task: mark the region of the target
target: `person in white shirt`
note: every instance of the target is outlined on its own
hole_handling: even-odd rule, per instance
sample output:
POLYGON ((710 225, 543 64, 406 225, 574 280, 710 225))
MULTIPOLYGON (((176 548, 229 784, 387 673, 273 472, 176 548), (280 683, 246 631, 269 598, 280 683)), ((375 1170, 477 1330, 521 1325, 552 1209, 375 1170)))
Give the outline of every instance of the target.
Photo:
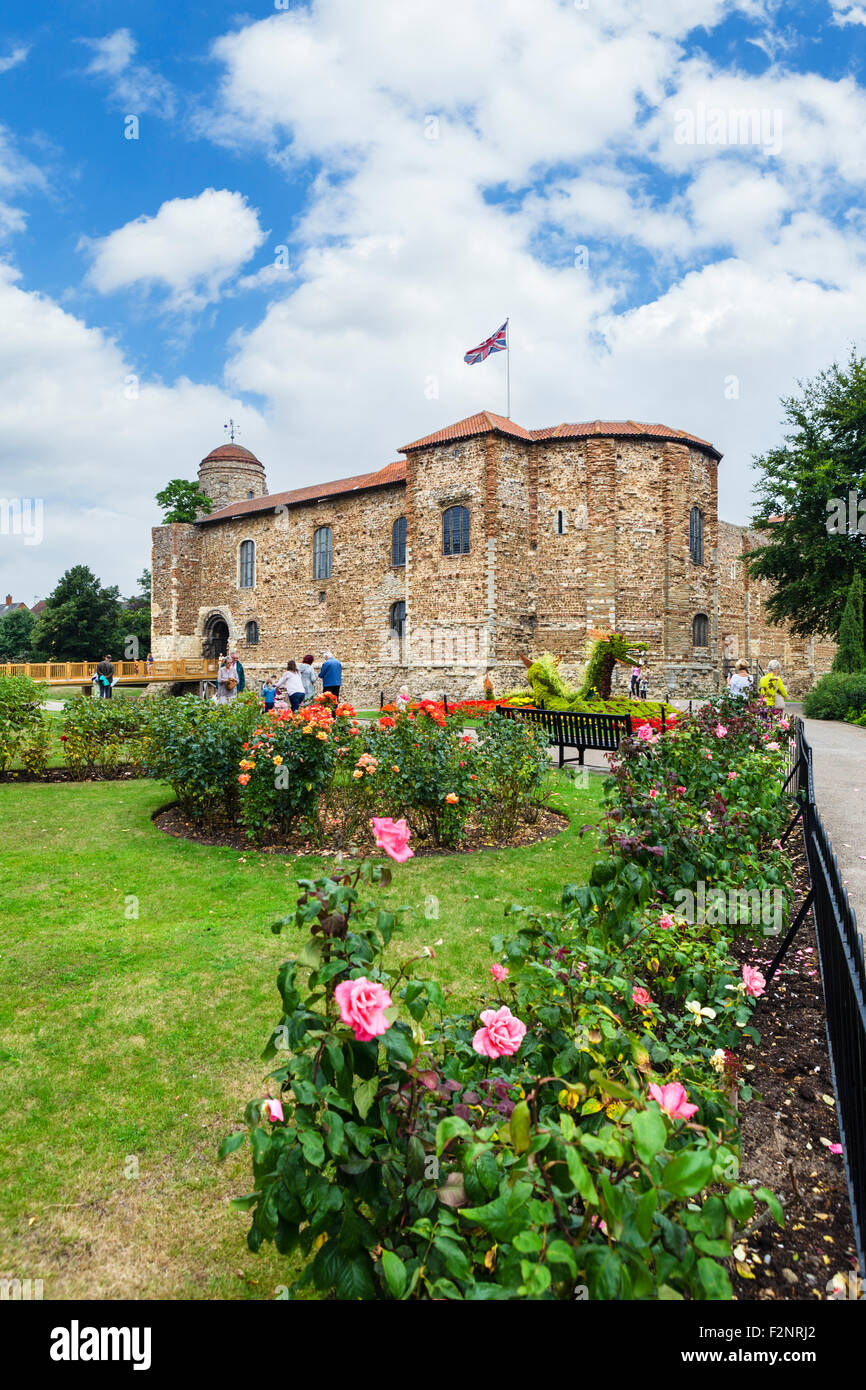
POLYGON ((736 669, 730 678, 728 689, 730 694, 736 696, 741 697, 747 694, 751 687, 751 679, 748 672, 748 667, 745 661, 742 660, 738 662, 736 669))
POLYGON ((291 705, 292 712, 296 712, 305 697, 306 692, 303 680, 294 660, 288 660, 286 670, 277 683, 278 688, 284 689, 291 705))

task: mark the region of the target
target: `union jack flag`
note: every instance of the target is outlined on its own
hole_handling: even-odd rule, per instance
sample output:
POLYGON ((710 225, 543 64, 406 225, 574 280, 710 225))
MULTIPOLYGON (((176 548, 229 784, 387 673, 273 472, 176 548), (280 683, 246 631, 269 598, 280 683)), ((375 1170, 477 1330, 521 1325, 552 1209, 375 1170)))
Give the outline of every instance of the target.
POLYGON ((476 347, 468 351, 464 356, 465 364, 474 365, 485 360, 491 353, 508 350, 507 333, 508 319, 504 324, 489 338, 476 347))

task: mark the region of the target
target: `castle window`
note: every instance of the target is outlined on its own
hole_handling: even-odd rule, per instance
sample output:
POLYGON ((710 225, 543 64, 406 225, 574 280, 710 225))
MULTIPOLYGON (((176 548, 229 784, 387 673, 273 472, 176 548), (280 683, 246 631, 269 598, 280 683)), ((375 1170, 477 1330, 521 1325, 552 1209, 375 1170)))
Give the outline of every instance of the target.
POLYGON ((248 493, 248 499, 251 499, 250 500, 254 498, 254 494, 253 490, 249 490, 248 493))
POLYGON ((239 588, 252 588, 255 584, 255 543, 251 540, 246 540, 241 543, 239 551, 239 588))
POLYGON ((470 549, 469 538, 469 510, 462 506, 452 506, 443 512, 443 555, 450 555, 468 554, 470 549))
POLYGON ((259 630, 257 622, 251 621, 246 624, 245 631, 245 642, 250 646, 259 644, 259 630))
POLYGON ((704 564, 703 553, 703 512, 696 506, 691 509, 689 520, 689 550, 693 564, 700 565, 704 564))
POLYGON ((394 521, 392 529, 392 565, 397 566, 405 566, 406 560, 406 547, 407 525, 406 516, 401 516, 394 521))
POLYGON ((708 647, 709 641, 709 624, 707 614, 699 613, 693 618, 692 635, 693 647, 708 647))
POLYGON ((332 567, 332 531, 330 527, 321 527, 315 531, 313 543, 313 577, 317 579, 327 579, 331 577, 332 567))
POLYGON ((405 601, 399 601, 391 605, 390 612, 390 629, 397 637, 402 638, 404 629, 406 614, 406 606, 405 601))
POLYGON ((566 523, 565 513, 563 509, 558 509, 557 514, 557 534, 562 535, 565 533, 566 523))

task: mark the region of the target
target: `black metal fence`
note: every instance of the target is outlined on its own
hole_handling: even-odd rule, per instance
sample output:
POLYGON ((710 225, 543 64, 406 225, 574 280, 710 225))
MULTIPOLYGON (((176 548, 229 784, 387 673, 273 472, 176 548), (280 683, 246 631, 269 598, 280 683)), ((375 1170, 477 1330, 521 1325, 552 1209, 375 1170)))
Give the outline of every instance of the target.
POLYGON ((866 1050, 866 970, 863 941, 832 848, 815 802, 811 751, 801 719, 790 729, 794 735, 790 766, 791 777, 802 812, 802 824, 811 885, 812 910, 816 928, 825 1005, 827 1039, 843 1154, 861 1276, 866 1275, 866 1050))

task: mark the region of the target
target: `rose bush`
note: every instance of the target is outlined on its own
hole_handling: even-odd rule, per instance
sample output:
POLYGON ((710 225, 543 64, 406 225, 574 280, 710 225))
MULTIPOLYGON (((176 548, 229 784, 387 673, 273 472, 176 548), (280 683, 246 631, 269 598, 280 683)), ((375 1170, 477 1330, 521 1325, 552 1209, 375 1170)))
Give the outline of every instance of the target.
POLYGON ((79 695, 66 703, 62 721, 61 740, 65 763, 73 777, 83 779, 98 775, 109 777, 116 775, 121 767, 137 774, 143 769, 147 706, 147 702, 133 699, 103 699, 79 695))
POLYGON ((4 772, 13 760, 21 759, 27 771, 43 771, 47 756, 49 733, 42 707, 48 693, 47 685, 35 681, 26 675, 0 677, 0 772, 4 772))

